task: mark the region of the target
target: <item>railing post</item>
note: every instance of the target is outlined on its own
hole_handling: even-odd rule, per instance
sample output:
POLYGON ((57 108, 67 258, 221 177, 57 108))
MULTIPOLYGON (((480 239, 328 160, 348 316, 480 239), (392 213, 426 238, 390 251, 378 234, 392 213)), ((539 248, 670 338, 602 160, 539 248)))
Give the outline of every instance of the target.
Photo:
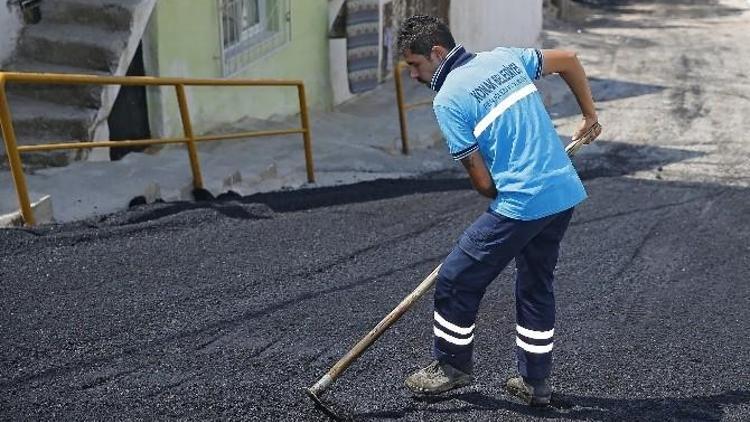
POLYGON ((302 126, 304 131, 303 134, 305 157, 308 183, 312 183, 315 182, 313 159, 311 141, 311 134, 305 90, 304 83, 297 84, 300 107, 300 113, 302 126))
POLYGON ((183 84, 175 84, 180 113, 183 126, 184 137, 188 138, 187 144, 193 179, 193 187, 196 189, 203 189, 203 184, 198 155, 188 107, 186 98, 185 89, 183 84))
POLYGON ((404 102, 404 96, 401 75, 401 70, 402 66, 401 62, 397 62, 394 68, 394 79, 396 88, 397 102, 399 117, 402 146, 402 154, 409 154, 407 118, 404 102))
POLYGON ((28 193, 28 191, 15 135, 5 89, 6 81, 4 74, 0 73, 0 124, 2 131, 9 163, 23 219, 26 225, 34 225, 35 221, 28 193))

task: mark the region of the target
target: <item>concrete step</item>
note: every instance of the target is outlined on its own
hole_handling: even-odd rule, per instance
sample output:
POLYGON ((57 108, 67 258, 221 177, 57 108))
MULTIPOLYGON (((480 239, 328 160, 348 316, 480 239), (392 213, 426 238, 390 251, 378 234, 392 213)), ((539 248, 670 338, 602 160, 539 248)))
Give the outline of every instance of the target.
MULTIPOLYGON (((97 108, 101 105, 103 86, 99 85, 67 85, 45 84, 26 84, 9 82, 7 86, 8 93, 44 101, 90 108, 97 108)), ((31 61, 16 61, 6 65, 5 70, 18 72, 41 73, 80 74, 102 76, 107 76, 108 72, 98 71, 93 71, 89 69, 31 61)))
MULTIPOLYGON (((14 94, 7 96, 13 121, 13 125, 18 145, 35 145, 56 142, 67 142, 75 140, 84 141, 90 139, 89 130, 97 113, 96 109, 71 106, 36 100, 14 94)), ((24 165, 36 168, 51 166, 64 166, 81 153, 74 150, 62 150, 50 152, 26 153, 21 155, 24 165)), ((0 146, 0 155, 5 157, 5 147, 4 142, 0 146)))
POLYGON ((42 23, 71 24, 77 24, 92 27, 98 27, 113 31, 125 31, 130 29, 134 10, 141 1, 137 0, 55 0, 41 2, 42 23))
POLYGON ((97 109, 65 105, 32 99, 28 97, 12 94, 8 96, 8 101, 18 145, 36 145, 51 140, 61 141, 80 140, 89 140, 89 129, 97 113, 97 109))
POLYGON ((129 35, 127 31, 111 31, 95 27, 66 24, 54 24, 41 22, 35 25, 28 25, 23 31, 20 37, 17 50, 19 61, 44 62, 61 65, 88 68, 93 70, 110 72, 115 68, 121 53, 125 48, 129 35))

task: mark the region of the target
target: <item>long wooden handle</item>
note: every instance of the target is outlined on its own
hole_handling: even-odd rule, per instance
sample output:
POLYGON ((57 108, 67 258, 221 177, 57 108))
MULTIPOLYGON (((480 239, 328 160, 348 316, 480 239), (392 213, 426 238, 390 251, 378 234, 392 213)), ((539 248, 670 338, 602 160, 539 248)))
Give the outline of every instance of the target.
POLYGON ((337 378, 371 345, 392 325, 424 295, 435 283, 437 276, 442 264, 440 264, 405 298, 343 357, 312 387, 309 390, 310 393, 318 395, 325 391, 332 382, 337 378))

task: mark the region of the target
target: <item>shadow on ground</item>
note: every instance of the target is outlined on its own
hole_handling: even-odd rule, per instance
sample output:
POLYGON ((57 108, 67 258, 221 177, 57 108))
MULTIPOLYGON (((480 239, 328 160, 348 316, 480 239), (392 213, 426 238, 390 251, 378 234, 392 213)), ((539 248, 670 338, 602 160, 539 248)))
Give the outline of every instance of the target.
MULTIPOLYGON (((449 401, 463 402, 469 406, 437 410, 433 413, 446 414, 458 414, 480 410, 485 411, 504 410, 540 419, 628 421, 637 420, 686 420, 721 421, 724 415, 724 407, 728 405, 740 405, 750 403, 750 391, 734 390, 715 395, 679 398, 615 399, 558 394, 553 397, 553 403, 549 408, 535 409, 514 401, 495 398, 478 392, 449 394, 443 398, 428 401, 434 403, 449 401)), ((410 406, 399 409, 389 409, 349 416, 352 420, 369 419, 385 419, 404 418, 410 413, 424 410, 415 406, 410 406)))
MULTIPOLYGON (((666 87, 658 85, 647 84, 609 79, 590 77, 589 81, 594 99, 598 103, 651 94, 663 91, 666 87)), ((560 118, 580 115, 580 108, 577 103, 574 96, 566 94, 561 100, 547 108, 549 113, 553 118, 560 118)))
POLYGON ((588 180, 601 177, 623 176, 641 171, 654 170, 659 173, 665 165, 684 161, 705 155, 705 153, 674 148, 669 148, 646 145, 635 145, 626 143, 610 141, 597 141, 588 147, 590 152, 573 157, 575 166, 582 180, 588 180))

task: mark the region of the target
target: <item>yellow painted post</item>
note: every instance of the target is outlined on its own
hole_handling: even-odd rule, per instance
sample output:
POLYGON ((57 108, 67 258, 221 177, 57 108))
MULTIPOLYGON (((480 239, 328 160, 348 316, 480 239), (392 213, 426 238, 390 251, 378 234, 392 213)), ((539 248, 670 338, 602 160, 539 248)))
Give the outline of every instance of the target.
POLYGON ((187 103, 184 85, 182 84, 177 84, 175 85, 181 118, 183 126, 184 136, 188 139, 186 142, 188 148, 189 156, 193 177, 193 186, 195 189, 199 189, 203 188, 203 183, 194 135, 191 122, 190 115, 187 103))
POLYGON ((399 118, 402 143, 402 154, 409 154, 407 118, 404 102, 404 96, 401 75, 402 62, 398 62, 394 67, 394 78, 396 89, 399 118))
POLYGON ((6 82, 4 74, 0 73, 0 127, 1 125, 7 155, 22 215, 25 225, 34 225, 35 221, 29 197, 25 178, 19 152, 17 148, 17 143, 12 123, 12 119, 9 108, 5 88, 6 82))
POLYGON ((304 83, 297 84, 300 107, 300 113, 302 126, 304 131, 303 133, 305 157, 308 183, 311 183, 315 182, 313 159, 311 141, 311 131, 309 121, 308 111, 304 83))

